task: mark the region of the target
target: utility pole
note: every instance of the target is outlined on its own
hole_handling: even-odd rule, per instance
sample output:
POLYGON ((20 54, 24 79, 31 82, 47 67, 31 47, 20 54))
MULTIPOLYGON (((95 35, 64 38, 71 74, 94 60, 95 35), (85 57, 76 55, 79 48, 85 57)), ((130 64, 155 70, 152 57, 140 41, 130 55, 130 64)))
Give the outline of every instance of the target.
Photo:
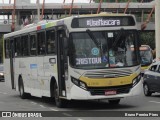
POLYGON ((70 7, 69 16, 71 16, 71 14, 73 6, 74 0, 72 0, 71 6, 70 7))
POLYGON ((40 20, 40 5, 39 0, 36 1, 37 7, 37 13, 38 23, 40 20))
POLYGON ((155 34, 156 38, 155 36, 156 42, 156 60, 160 60, 160 0, 155 0, 156 4, 155 7, 156 5, 155 10, 155 33, 156 35, 155 34))
POLYGON ((128 0, 125 10, 124 9, 124 14, 126 14, 128 8, 131 1, 132 0, 128 0))
POLYGON ((44 12, 45 0, 43 0, 42 8, 41 19, 40 20, 44 19, 43 18, 44 12))
POLYGON ((11 25, 12 32, 15 31, 15 14, 16 4, 16 0, 14 0, 13 6, 12 17, 12 27, 11 25))

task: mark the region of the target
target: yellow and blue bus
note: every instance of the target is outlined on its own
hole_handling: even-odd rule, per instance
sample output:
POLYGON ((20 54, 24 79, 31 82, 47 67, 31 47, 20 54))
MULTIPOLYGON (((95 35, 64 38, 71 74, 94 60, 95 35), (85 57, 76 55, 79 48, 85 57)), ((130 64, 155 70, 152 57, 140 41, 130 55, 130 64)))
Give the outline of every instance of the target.
POLYGON ((121 98, 140 94, 141 86, 140 63, 139 46, 137 26, 135 18, 133 15, 106 13, 101 14, 84 15, 72 16, 58 20, 49 21, 45 21, 30 25, 20 30, 4 35, 4 53, 5 81, 8 86, 19 91, 21 98, 29 97, 29 95, 40 97, 44 96, 55 98, 56 107, 65 107, 68 100, 90 100, 107 99, 110 104, 118 104, 121 98), (129 49, 134 45, 134 50, 129 49))

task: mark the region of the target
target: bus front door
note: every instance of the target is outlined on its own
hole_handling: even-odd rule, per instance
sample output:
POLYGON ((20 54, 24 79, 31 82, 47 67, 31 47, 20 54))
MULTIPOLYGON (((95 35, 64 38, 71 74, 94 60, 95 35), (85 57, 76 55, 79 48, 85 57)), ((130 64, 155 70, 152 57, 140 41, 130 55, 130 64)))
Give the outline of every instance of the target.
POLYGON ((12 40, 10 40, 10 67, 11 79, 11 83, 12 89, 15 89, 15 85, 14 76, 14 66, 15 58, 14 60, 15 55, 14 50, 14 41, 12 40))
POLYGON ((58 57, 57 55, 58 70, 58 79, 59 93, 60 93, 59 96, 66 97, 66 88, 65 77, 65 73, 67 70, 66 65, 67 67, 66 63, 67 65, 67 56, 65 55, 64 40, 63 38, 65 37, 65 31, 62 29, 61 29, 57 31, 57 42, 58 40, 57 45, 57 53, 58 57))

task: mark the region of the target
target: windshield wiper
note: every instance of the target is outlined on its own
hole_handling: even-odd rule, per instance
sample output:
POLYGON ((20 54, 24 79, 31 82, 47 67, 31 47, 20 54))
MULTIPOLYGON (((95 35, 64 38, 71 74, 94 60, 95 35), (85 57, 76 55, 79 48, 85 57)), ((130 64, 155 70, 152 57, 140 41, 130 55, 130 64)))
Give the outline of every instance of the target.
POLYGON ((100 50, 100 54, 102 57, 102 45, 101 44, 96 38, 93 34, 91 30, 87 29, 86 31, 90 37, 96 45, 100 50))
POLYGON ((123 35, 124 37, 124 30, 125 29, 121 28, 118 34, 115 39, 114 44, 113 42, 112 48, 114 48, 117 44, 119 40, 123 35))
POLYGON ((95 37, 92 32, 88 29, 86 31, 93 41, 98 47, 99 48, 101 48, 101 44, 99 42, 95 37))

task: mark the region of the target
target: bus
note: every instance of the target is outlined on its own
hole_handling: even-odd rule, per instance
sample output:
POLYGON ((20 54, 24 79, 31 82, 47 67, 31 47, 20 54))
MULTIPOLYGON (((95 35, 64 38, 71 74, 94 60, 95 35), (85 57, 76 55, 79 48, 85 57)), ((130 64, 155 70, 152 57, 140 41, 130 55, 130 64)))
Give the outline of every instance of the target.
POLYGON ((152 50, 149 45, 142 45, 140 46, 140 50, 141 64, 141 72, 143 77, 143 75, 145 70, 149 68, 148 67, 152 64, 153 60, 153 55, 152 50))
POLYGON ((12 32, 4 35, 4 56, 5 78, 6 85, 7 85, 19 92, 22 99, 29 97, 29 95, 34 96, 41 97, 45 96, 54 98, 57 107, 65 107, 69 100, 95 100, 106 99, 111 104, 119 104, 121 98, 140 94, 141 86, 140 61, 139 48, 140 44, 138 38, 137 24, 134 16, 125 14, 103 13, 99 14, 83 15, 72 16, 57 20, 49 21, 42 21, 36 24, 29 25, 18 31, 12 32), (134 45, 134 52, 129 48, 134 45))

